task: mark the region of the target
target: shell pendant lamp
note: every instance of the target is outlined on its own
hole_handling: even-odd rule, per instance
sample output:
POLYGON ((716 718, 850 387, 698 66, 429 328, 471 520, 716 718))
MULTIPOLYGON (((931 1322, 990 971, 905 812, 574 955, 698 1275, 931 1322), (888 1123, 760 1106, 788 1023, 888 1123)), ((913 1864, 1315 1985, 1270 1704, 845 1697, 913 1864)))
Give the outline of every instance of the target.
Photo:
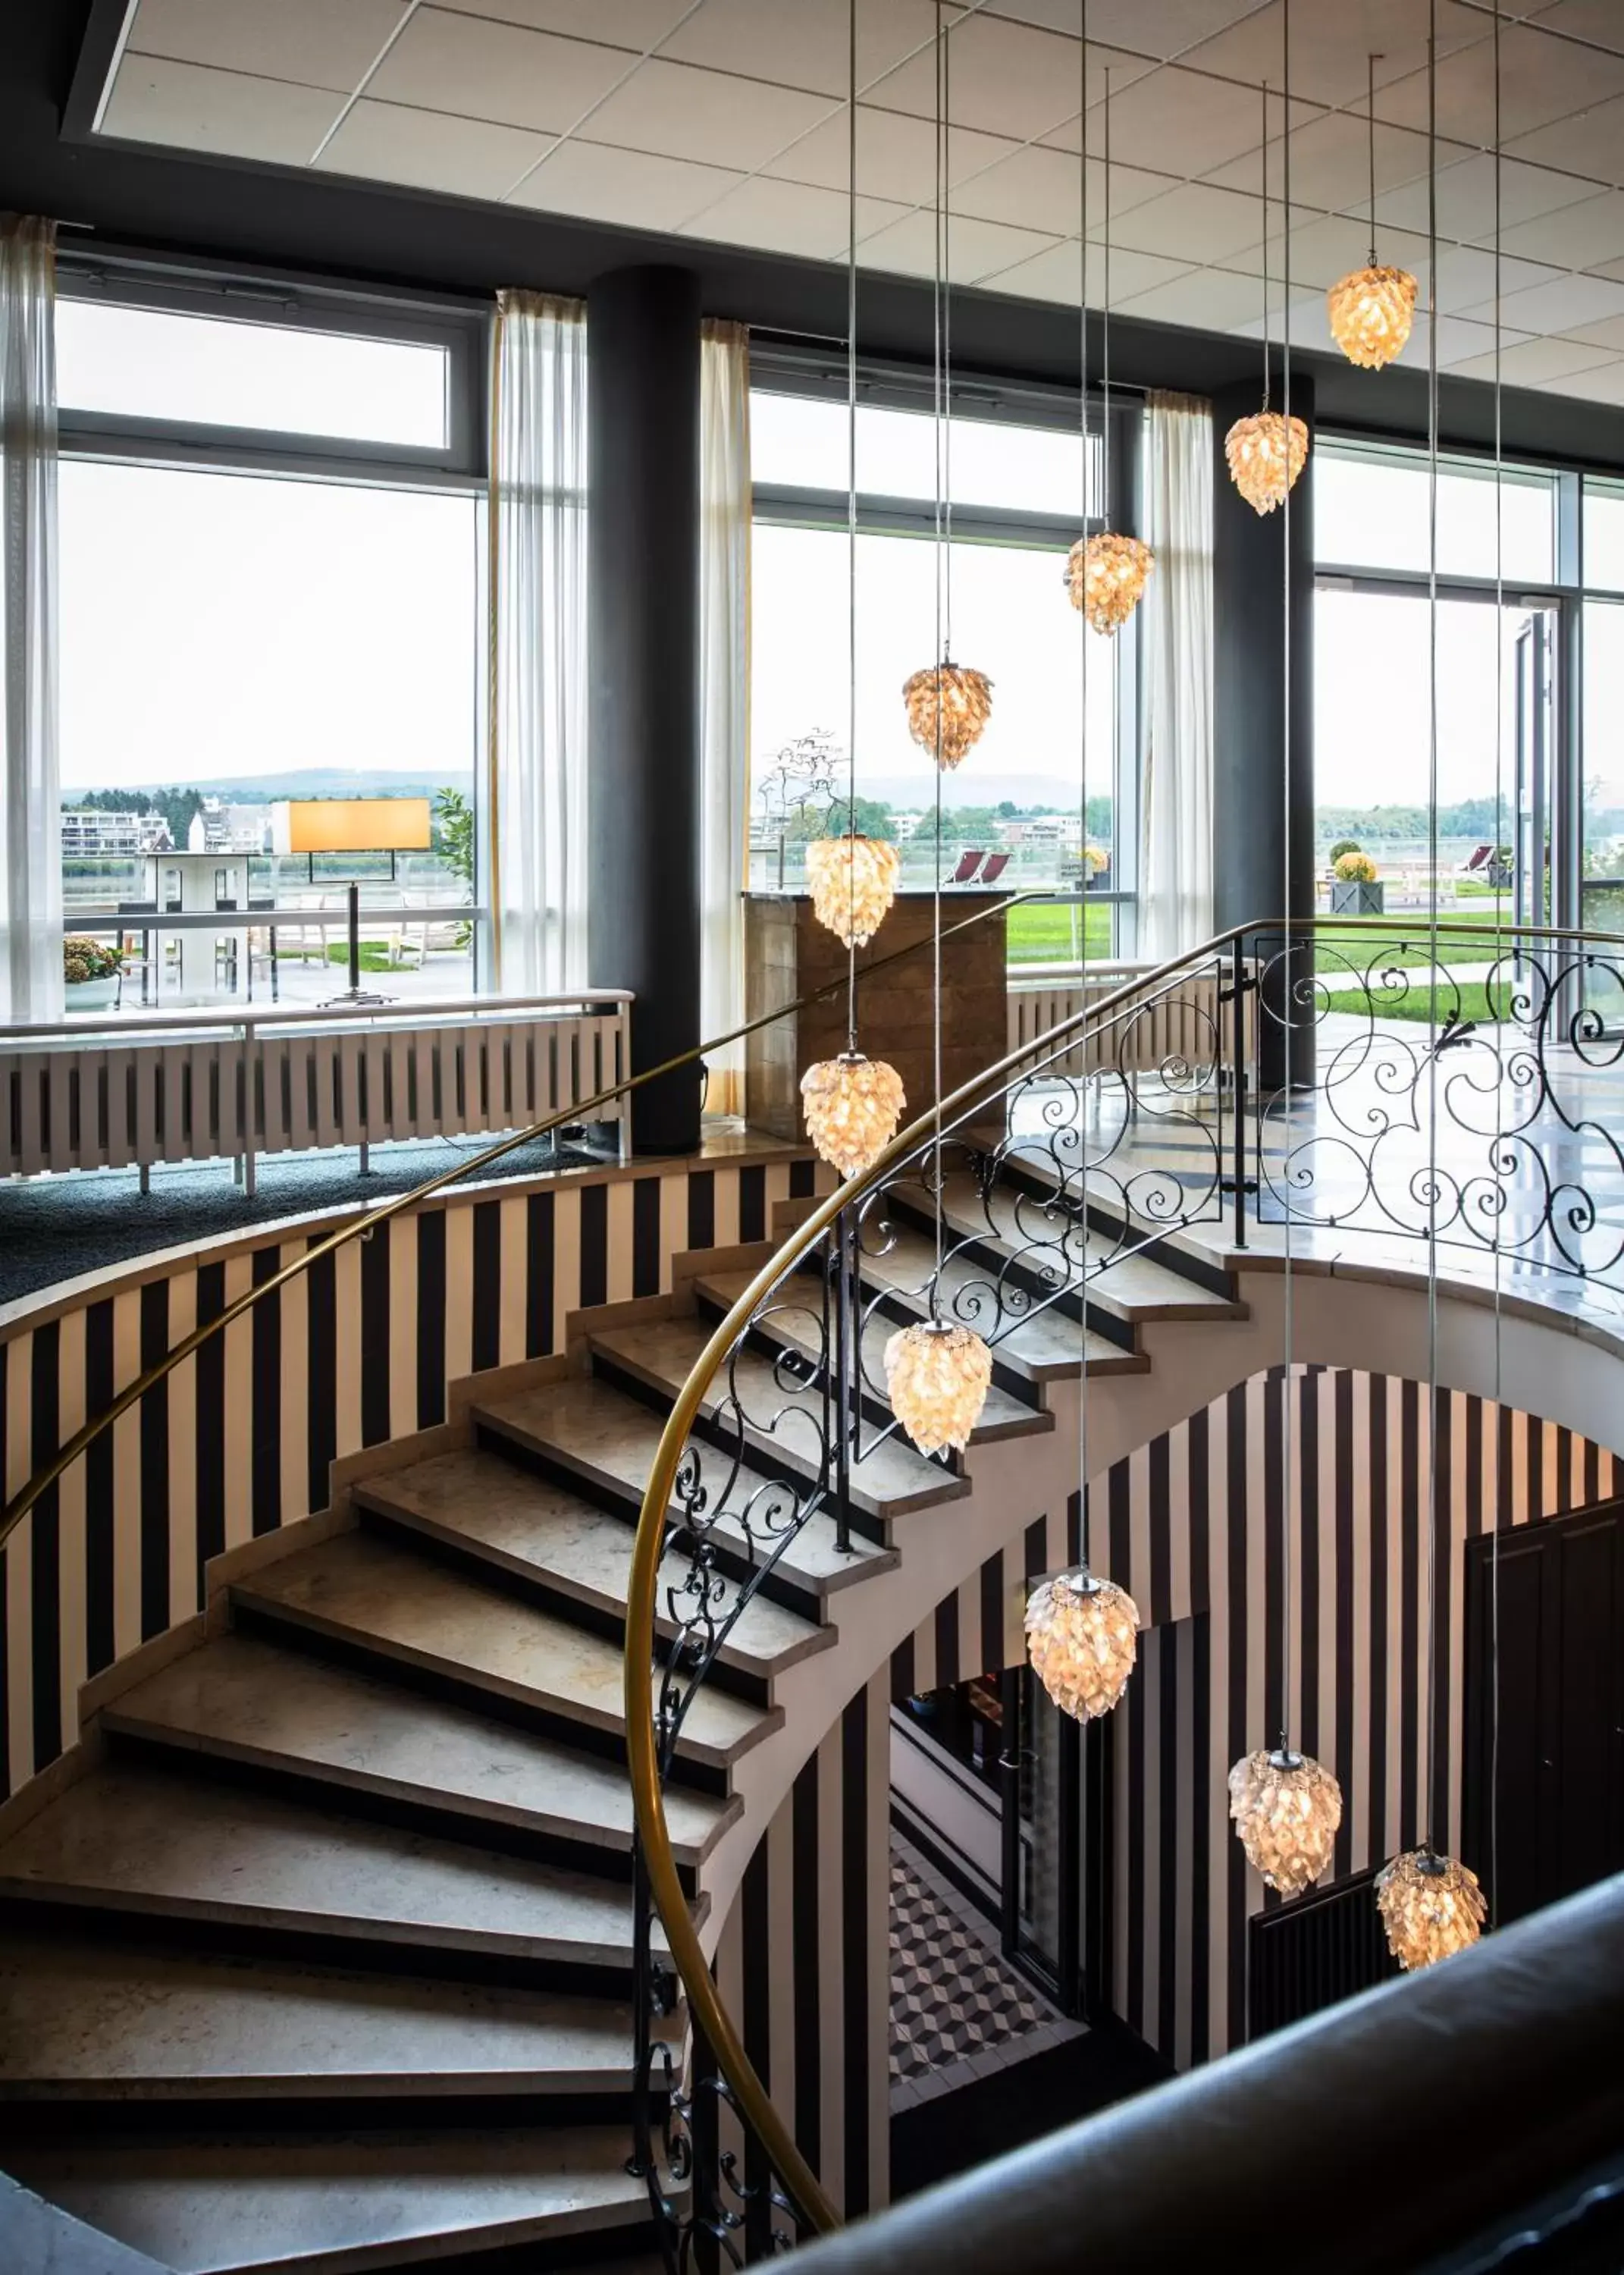
POLYGON ((1417 279, 1403 268, 1379 264, 1376 248, 1376 189, 1374 148, 1374 65, 1379 56, 1370 55, 1367 106, 1371 233, 1371 248, 1367 265, 1341 278, 1327 292, 1327 311, 1332 335, 1348 360, 1361 368, 1380 369, 1401 355, 1410 336, 1417 298, 1417 279))
MULTIPOLYGON (((1268 238, 1268 85, 1263 85, 1263 215, 1264 391, 1261 410, 1235 422, 1226 434, 1225 452, 1230 476, 1238 492, 1260 516, 1276 510, 1298 480, 1309 456, 1310 433, 1303 419, 1275 412, 1269 406, 1270 374, 1268 238)), ((1286 234, 1289 236, 1289 109, 1283 144, 1286 155, 1286 234)))

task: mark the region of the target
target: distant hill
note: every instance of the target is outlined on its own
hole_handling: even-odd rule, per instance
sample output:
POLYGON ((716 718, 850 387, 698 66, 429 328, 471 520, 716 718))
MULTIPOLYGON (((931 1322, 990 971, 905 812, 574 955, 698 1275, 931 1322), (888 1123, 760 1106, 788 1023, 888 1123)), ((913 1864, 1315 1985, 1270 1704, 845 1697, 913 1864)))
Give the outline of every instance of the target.
MULTIPOLYGON (((1076 809, 1079 793, 1079 776, 1029 773, 978 773, 969 762, 960 772, 943 775, 942 787, 943 807, 988 806, 1008 800, 1022 810, 1047 806, 1064 812, 1076 809)), ((882 776, 859 775, 859 796, 879 800, 895 810, 911 812, 933 804, 935 793, 934 767, 926 761, 917 775, 882 776)), ((1109 786, 1105 760, 1099 762, 1103 781, 1090 786, 1097 790, 1109 786)))
POLYGON ((432 796, 445 787, 471 790, 473 773, 466 767, 449 767, 437 774, 394 774, 384 768, 304 767, 257 775, 211 777, 183 774, 143 784, 64 784, 67 797, 95 789, 113 788, 132 797, 162 789, 176 787, 190 789, 234 803, 250 804, 291 798, 432 796))

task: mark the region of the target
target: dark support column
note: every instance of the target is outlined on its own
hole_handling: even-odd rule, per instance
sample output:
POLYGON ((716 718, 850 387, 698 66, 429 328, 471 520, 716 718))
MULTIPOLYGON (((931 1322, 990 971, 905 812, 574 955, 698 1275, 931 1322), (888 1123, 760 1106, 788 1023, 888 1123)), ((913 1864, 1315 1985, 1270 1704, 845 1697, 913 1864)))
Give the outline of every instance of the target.
MULTIPOLYGON (((588 291, 590 393, 588 968, 591 985, 631 988, 634 1072, 699 1044, 700 979, 699 634, 699 289, 697 278, 682 269, 652 266, 611 272, 588 291)), ((638 1153, 691 1151, 699 1138, 700 1077, 686 1069, 634 1094, 632 1142, 638 1153)))
MULTIPOLYGON (((1235 488, 1225 459, 1224 439, 1232 423, 1260 408, 1260 380, 1214 396, 1214 921, 1220 928, 1257 918, 1311 918, 1315 911, 1313 804, 1313 451, 1290 496, 1290 508, 1259 516, 1235 488), (1289 724, 1286 692, 1286 548, 1290 547, 1291 643, 1289 724)), ((1304 1010, 1288 1026, 1288 975, 1279 940, 1264 946, 1270 979, 1259 1016, 1259 1077, 1264 1092, 1313 1081, 1314 1035, 1304 1010)), ((1292 376, 1291 410, 1314 428, 1314 382, 1299 369, 1292 376)), ((1293 965, 1305 979, 1313 968, 1306 942, 1293 965)), ((1271 400, 1280 408, 1283 392, 1277 369, 1271 400)))

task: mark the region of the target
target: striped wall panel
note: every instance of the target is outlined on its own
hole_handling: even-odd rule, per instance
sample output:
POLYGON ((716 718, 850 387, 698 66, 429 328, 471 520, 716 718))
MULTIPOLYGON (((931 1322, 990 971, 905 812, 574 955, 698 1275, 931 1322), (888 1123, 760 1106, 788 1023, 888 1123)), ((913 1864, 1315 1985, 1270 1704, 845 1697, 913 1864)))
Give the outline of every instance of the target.
POLYGON ((889 2200, 889 1682, 883 1671, 853 1698, 800 1772, 756 1850, 720 1939, 715 1961, 718 1984, 750 2056, 823 2185, 849 2219, 880 2208, 889 2200))
MULTIPOLYGON (((1335 1874, 1362 1870, 1416 1838, 1428 1809, 1425 1729, 1425 1526, 1431 1491, 1431 1417, 1425 1385, 1360 1372, 1317 1369, 1257 1376, 1115 1466, 1090 1487, 1088 1528, 1091 1562, 1130 1588, 1144 1623, 1138 1670, 1113 1725, 1115 1868, 1112 2004, 1148 2042, 1184 2067, 1243 2040, 1247 1920, 1265 1899, 1227 1824, 1227 1772, 1235 1759, 1279 1729, 1282 1686, 1282 1511, 1289 1511, 1292 1611, 1291 1727, 1296 1742, 1333 1765, 1346 1799, 1335 1874)), ((1464 1544, 1472 1535, 1594 1503, 1624 1489, 1624 1468, 1609 1451, 1559 1426, 1461 1393, 1438 1395, 1437 1570, 1446 1648, 1439 1652, 1435 1827, 1460 1840, 1464 1544)), ((1005 1549, 935 1609, 892 1656, 891 1694, 899 1698, 1021 1662, 1023 1582, 1076 1555, 1076 1500, 1070 1511, 1033 1524, 1020 1549, 1005 1549)))
MULTIPOLYGON (((485 1189, 400 1218, 320 1264, 198 1352, 90 1449, 0 1552, 0 1757, 7 1792, 47 1765, 75 1738, 79 1686, 117 1659, 201 1608, 204 1568, 211 1556, 328 1505, 329 1463, 375 1442, 442 1422, 452 1380, 562 1349, 570 1311, 667 1289, 676 1252, 766 1238, 775 1202, 814 1190, 814 1163, 789 1160, 688 1166, 528 1190, 485 1189)), ((305 1235, 187 1261, 57 1311, 47 1299, 0 1334, 0 1470, 8 1499, 79 1425, 194 1326, 297 1257, 305 1235)))

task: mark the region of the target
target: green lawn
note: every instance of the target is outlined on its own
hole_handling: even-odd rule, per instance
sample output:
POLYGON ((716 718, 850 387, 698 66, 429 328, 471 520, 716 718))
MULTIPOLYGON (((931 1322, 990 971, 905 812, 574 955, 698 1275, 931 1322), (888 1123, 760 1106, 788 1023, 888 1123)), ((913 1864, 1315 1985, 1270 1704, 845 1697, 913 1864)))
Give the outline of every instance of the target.
POLYGON ((1076 961, 1084 950, 1091 959, 1107 958, 1113 952, 1111 905, 1107 904, 1030 903, 1009 910, 1007 918, 1007 949, 1008 964, 1076 961), (1080 916, 1086 925, 1085 941, 1081 935, 1080 916))
MULTIPOLYGON (((359 943, 359 966, 364 971, 378 972, 397 969, 390 961, 385 944, 363 939, 359 943)), ((348 966, 348 948, 347 943, 328 943, 327 961, 331 965, 348 966)), ((277 960, 297 964, 309 960, 301 950, 277 949, 277 960)))

